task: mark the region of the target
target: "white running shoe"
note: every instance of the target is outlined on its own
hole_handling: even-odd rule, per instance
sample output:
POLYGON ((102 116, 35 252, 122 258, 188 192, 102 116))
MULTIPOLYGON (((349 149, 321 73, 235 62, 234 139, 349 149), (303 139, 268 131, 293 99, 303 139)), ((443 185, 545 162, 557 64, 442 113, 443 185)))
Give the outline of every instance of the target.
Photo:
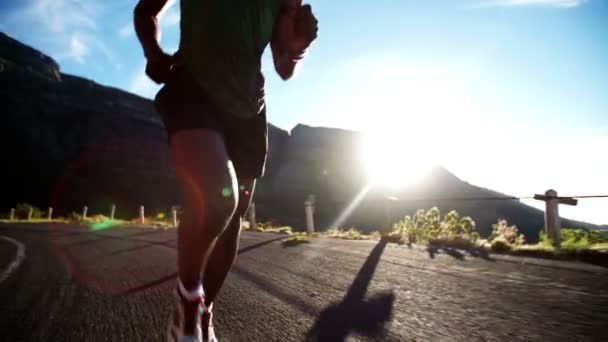
POLYGON ((213 315, 212 311, 213 305, 212 303, 209 307, 204 307, 201 317, 201 323, 203 342, 219 342, 215 335, 214 331, 213 322, 213 315))
POLYGON ((174 292, 175 300, 175 308, 170 318, 167 331, 167 342, 203 342, 201 324, 201 319, 205 311, 204 304, 204 297, 201 296, 194 300, 188 300, 182 295, 180 290, 177 287, 174 292))

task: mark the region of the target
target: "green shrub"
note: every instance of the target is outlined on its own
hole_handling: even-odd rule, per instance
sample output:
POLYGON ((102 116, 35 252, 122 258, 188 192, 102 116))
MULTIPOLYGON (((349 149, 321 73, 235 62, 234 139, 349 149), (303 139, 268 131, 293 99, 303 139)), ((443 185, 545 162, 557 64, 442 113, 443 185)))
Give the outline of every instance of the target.
POLYGON ((293 230, 292 227, 288 226, 283 226, 285 227, 279 227, 274 229, 277 233, 284 234, 289 234, 289 235, 293 234, 293 230))
POLYGON ((83 217, 79 214, 75 212, 73 212, 68 216, 68 220, 70 221, 77 222, 81 222, 83 217))
POLYGON ((393 225, 393 229, 388 238, 392 240, 397 239, 403 243, 426 243, 439 240, 444 241, 466 240, 474 242, 479 239, 479 234, 476 230, 475 223, 470 217, 462 217, 454 210, 447 213, 442 221, 439 209, 435 207, 427 211, 423 209, 418 210, 413 217, 407 216, 402 220, 393 225))
POLYGON ((506 241, 508 244, 513 246, 522 245, 525 243, 525 238, 523 234, 518 234, 518 228, 514 225, 509 226, 507 221, 501 218, 496 224, 492 225, 493 230, 487 240, 491 243, 496 239, 500 239, 506 241))
POLYGON ((102 223, 108 221, 109 221, 109 217, 99 214, 88 217, 87 217, 86 221, 90 223, 102 223))
POLYGON ((330 238, 335 238, 349 240, 381 240, 381 234, 377 231, 367 234, 365 234, 355 228, 349 228, 348 230, 336 229, 331 229, 326 231, 323 235, 330 238))
POLYGON ((19 203, 15 208, 15 218, 18 219, 27 219, 31 207, 32 210, 32 218, 41 218, 43 215, 43 211, 38 208, 37 207, 27 203, 19 203))
MULTIPOLYGON (((560 231, 561 249, 568 251, 588 249, 593 245, 602 243, 608 241, 602 237, 600 232, 584 229, 561 228, 560 231)), ((540 245, 547 246, 552 246, 553 242, 546 234, 544 231, 540 231, 539 234, 540 245)))
POLYGON ((594 244, 603 242, 607 241, 602 236, 600 232, 591 230, 583 229, 562 228, 560 231, 560 236, 561 240, 565 243, 568 241, 572 241, 574 242, 582 240, 587 240, 589 244, 594 244))
POLYGON ((491 243, 491 247, 492 251, 497 252, 507 252, 511 250, 512 248, 511 244, 503 237, 499 237, 494 239, 491 243))

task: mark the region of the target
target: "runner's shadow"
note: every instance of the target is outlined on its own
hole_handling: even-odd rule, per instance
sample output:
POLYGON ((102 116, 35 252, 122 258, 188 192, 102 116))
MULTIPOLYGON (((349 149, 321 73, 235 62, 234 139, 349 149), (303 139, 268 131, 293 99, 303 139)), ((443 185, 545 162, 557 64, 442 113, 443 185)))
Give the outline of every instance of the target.
POLYGON ((307 341, 344 341, 350 332, 356 332, 366 336, 379 336, 383 334, 385 324, 391 319, 395 297, 392 291, 374 295, 365 301, 365 295, 373 277, 376 268, 386 245, 386 241, 380 241, 374 248, 361 268, 349 290, 340 303, 330 305, 323 310, 307 335, 307 341))

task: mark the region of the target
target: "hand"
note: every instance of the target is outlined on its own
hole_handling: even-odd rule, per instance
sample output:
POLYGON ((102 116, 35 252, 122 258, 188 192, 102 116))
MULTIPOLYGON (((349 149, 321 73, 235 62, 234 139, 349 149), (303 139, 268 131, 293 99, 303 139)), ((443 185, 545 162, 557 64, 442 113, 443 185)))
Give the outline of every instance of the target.
POLYGON ((174 63, 174 57, 163 52, 159 52, 155 54, 148 56, 147 61, 146 69, 146 73, 152 80, 158 84, 166 83, 168 81, 170 73, 174 63))
POLYGON ((298 8, 293 18, 294 22, 293 32, 290 42, 289 40, 290 49, 300 57, 317 37, 318 29, 318 21, 312 12, 311 6, 307 4, 298 8))

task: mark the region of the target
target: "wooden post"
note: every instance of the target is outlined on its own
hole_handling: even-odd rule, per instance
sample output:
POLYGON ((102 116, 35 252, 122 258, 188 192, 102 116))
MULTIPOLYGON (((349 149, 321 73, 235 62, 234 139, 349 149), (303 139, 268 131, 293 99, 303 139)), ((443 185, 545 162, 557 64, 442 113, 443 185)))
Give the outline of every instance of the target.
POLYGON ((87 216, 88 208, 87 206, 84 206, 83 209, 82 219, 83 221, 86 220, 87 216))
POLYGON ((113 221, 115 216, 115 212, 116 206, 115 204, 112 204, 110 212, 110 220, 113 221))
POLYGON ((33 212, 33 207, 29 207, 28 214, 28 218, 27 216, 28 221, 32 220, 33 212))
POLYGON ((48 210, 47 218, 50 222, 51 219, 52 221, 53 209, 52 207, 49 207, 48 210))
POLYGON ((14 220, 15 214, 15 210, 16 209, 12 208, 10 210, 10 219, 11 221, 14 220))
POLYGON ((140 217, 141 224, 145 224, 144 207, 142 204, 139 209, 140 217))
POLYGON ((545 232, 549 238, 553 241, 553 245, 557 248, 561 247, 560 246, 560 222, 558 209, 559 199, 555 190, 547 190, 545 193, 546 198, 545 223, 545 232))
POLYGON ((560 219, 558 209, 558 205, 561 204, 576 206, 578 201, 571 197, 558 197, 556 190, 548 189, 544 195, 535 195, 533 199, 545 201, 546 205, 545 216, 545 233, 553 242, 554 247, 560 248, 561 244, 560 223, 560 219))
POLYGON ((248 210, 248 220, 250 224, 250 229, 252 230, 256 230, 257 228, 256 217, 255 208, 255 204, 256 203, 252 202, 248 210))
POLYGON ((305 208, 307 234, 311 235, 313 234, 315 230, 314 223, 314 195, 309 195, 308 199, 304 202, 305 208))
POLYGON ((177 209, 174 205, 172 208, 172 217, 173 225, 176 229, 178 227, 177 216, 177 209))

